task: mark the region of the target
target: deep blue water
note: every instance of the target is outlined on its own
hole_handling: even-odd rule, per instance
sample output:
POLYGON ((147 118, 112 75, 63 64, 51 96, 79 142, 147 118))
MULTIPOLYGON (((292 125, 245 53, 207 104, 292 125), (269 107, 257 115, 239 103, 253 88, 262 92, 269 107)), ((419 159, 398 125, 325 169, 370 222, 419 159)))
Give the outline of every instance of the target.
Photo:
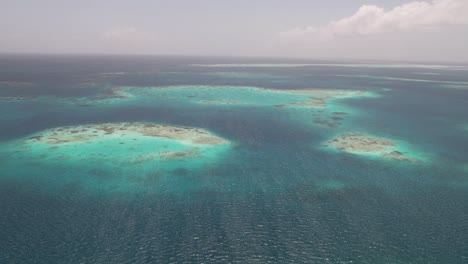
POLYGON ((4 143, 53 127, 105 122, 148 121, 205 128, 237 144, 224 159, 198 170, 170 174, 184 186, 166 186, 157 177, 149 184, 164 185, 159 191, 133 190, 123 193, 89 191, 78 183, 57 184, 64 175, 51 175, 55 170, 31 164, 28 175, 15 175, 1 170, 13 162, 9 155, 0 155, 0 263, 468 263, 468 68, 384 68, 324 66, 288 67, 196 67, 190 65, 208 63, 266 63, 247 59, 146 57, 0 56, 0 96, 37 96, 43 100, 0 101, 0 141, 4 143), (73 101, 103 95, 109 87, 134 86, 220 85, 251 86, 278 89, 328 88, 361 89, 378 92, 379 98, 357 98, 339 101, 342 106, 353 110, 338 128, 312 127, 297 121, 293 113, 256 107, 223 107, 157 104, 153 105, 128 104, 114 107, 98 108, 66 104, 73 101), (316 147, 336 132, 359 131, 408 142, 429 160, 416 164, 367 158, 351 154, 326 152, 316 147), (14 87, 5 82, 26 82, 34 84, 14 87), (447 82, 460 82, 464 88, 447 87, 447 82), (125 72, 125 74, 101 75, 113 72, 125 72))

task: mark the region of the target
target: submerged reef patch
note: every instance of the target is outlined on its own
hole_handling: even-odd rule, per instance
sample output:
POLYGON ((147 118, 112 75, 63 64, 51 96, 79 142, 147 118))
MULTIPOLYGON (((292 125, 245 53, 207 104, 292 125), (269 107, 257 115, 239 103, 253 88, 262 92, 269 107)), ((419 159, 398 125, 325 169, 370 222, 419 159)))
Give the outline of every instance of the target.
POLYGON ((234 109, 239 108, 261 107, 273 111, 280 111, 284 112, 297 121, 321 129, 338 129, 353 110, 337 102, 337 100, 367 97, 371 98, 379 96, 376 92, 364 90, 316 88, 298 89, 277 89, 248 86, 234 86, 186 85, 178 86, 142 87, 126 87, 122 86, 110 88, 99 96, 85 100, 77 101, 78 105, 89 107, 111 107, 130 106, 134 105, 152 107, 156 106, 163 107, 191 108, 196 107, 230 108, 234 109))
POLYGON ((17 88, 21 88, 30 87, 34 86, 34 83, 29 82, 13 81, 0 81, 0 87, 17 88))
POLYGON ((154 107, 183 108, 189 111, 195 107, 240 109, 261 107, 266 110, 283 112, 299 122, 321 129, 335 129, 341 127, 353 110, 337 102, 343 99, 360 98, 367 97, 371 98, 379 96, 376 92, 364 90, 318 88, 296 89, 277 89, 248 86, 233 86, 187 85, 177 86, 143 87, 125 87, 121 86, 108 89, 98 96, 85 100, 77 101, 78 106, 114 108, 125 106, 154 107))
POLYGON ((389 159, 401 161, 416 162, 420 161, 420 160, 409 156, 406 152, 399 150, 399 145, 395 142, 391 140, 383 138, 371 136, 366 135, 357 133, 351 133, 347 134, 343 134, 330 140, 326 142, 325 147, 331 147, 338 150, 350 153, 364 155, 371 155, 389 159))
POLYGON ((200 100, 199 103, 204 104, 221 105, 238 105, 243 103, 237 100, 200 100))
POLYGON ((317 108, 323 108, 327 107, 326 101, 328 100, 342 98, 346 98, 364 96, 368 95, 368 92, 359 90, 347 90, 339 89, 341 90, 333 89, 304 89, 302 90, 285 90, 284 92, 288 93, 306 95, 310 96, 308 101, 302 102, 293 102, 287 105, 298 106, 303 106, 317 108))
POLYGON ((30 95, 32 96, 0 96, 0 102, 15 102, 19 101, 28 100, 36 99, 37 97, 38 96, 34 96, 30 95))
POLYGON ((115 99, 137 99, 143 102, 152 98, 151 103, 154 104, 154 99, 164 99, 165 103, 176 102, 183 102, 196 104, 213 105, 254 106, 274 106, 279 108, 286 107, 295 107, 326 108, 328 100, 347 98, 368 96, 373 95, 371 92, 360 90, 332 89, 304 89, 286 90, 241 86, 201 86, 177 86, 155 87, 115 87, 108 90, 101 96, 92 101, 98 102, 111 101, 115 99))
POLYGON ((315 64, 294 64, 288 63, 290 64, 284 63, 276 63, 274 64, 192 64, 188 66, 199 67, 207 67, 218 68, 216 67, 225 68, 233 67, 240 68, 254 67, 257 68, 267 68, 272 67, 270 68, 275 68, 280 67, 278 68, 284 67, 288 67, 286 68, 293 67, 301 67, 313 65, 315 64))
POLYGON ((468 90, 468 83, 463 83, 465 84, 461 84, 455 85, 456 84, 450 85, 445 85, 444 87, 453 89, 457 89, 468 90))

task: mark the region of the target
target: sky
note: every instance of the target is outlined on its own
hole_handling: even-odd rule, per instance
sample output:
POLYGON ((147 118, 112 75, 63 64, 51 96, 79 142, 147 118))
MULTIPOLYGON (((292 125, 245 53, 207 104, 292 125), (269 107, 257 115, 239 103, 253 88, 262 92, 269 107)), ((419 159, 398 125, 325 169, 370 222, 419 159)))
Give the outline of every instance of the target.
POLYGON ((459 62, 468 63, 468 0, 270 0, 121 0, 107 1, 85 0, 0 0, 0 53, 117 54, 128 54, 271 57, 287 57, 317 59, 420 61, 459 62))

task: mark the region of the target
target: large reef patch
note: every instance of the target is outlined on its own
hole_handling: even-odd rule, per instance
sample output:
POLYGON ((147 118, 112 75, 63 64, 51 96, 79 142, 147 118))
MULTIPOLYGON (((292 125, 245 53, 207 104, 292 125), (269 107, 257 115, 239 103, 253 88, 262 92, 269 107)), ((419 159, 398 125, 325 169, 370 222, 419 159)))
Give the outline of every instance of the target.
POLYGON ((155 191, 165 189, 189 188, 185 179, 175 172, 184 170, 188 176, 192 173, 212 167, 226 155, 233 145, 230 141, 201 128, 141 122, 119 122, 58 127, 42 131, 26 137, 5 143, 0 150, 0 155, 9 156, 14 161, 3 165, 4 174, 14 178, 23 177, 27 180, 32 170, 52 172, 35 179, 43 179, 45 186, 58 186, 62 189, 64 185, 82 186, 89 190, 136 191, 146 190, 155 191))

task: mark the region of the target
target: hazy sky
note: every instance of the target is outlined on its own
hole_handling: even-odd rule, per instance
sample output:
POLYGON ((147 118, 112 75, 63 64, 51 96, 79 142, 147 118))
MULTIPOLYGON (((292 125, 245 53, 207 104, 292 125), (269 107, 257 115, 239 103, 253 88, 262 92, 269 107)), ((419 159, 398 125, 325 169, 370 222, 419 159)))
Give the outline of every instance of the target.
POLYGON ((0 52, 59 53, 167 54, 190 55, 264 56, 330 59, 378 59, 451 61, 468 62, 468 0, 302 0, 154 0, 124 0, 108 1, 86 0, 0 0, 0 52))

